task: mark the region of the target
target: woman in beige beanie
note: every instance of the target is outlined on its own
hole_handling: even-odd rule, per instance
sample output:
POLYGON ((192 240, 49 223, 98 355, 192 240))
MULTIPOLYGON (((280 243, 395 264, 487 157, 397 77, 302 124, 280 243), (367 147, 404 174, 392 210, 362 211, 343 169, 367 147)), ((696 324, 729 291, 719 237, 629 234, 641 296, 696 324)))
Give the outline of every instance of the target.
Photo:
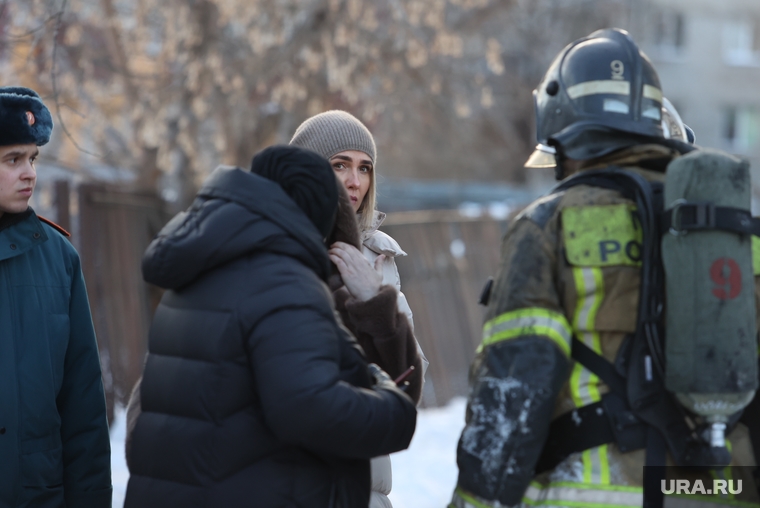
MULTIPOLYGON (((336 304, 345 320, 353 320, 351 301, 361 301, 363 309, 370 308, 376 300, 376 319, 384 321, 406 319, 413 332, 413 319, 411 310, 402 291, 399 276, 394 257, 407 255, 395 240, 378 229, 386 215, 376 210, 376 147, 372 134, 356 117, 344 111, 332 110, 314 116, 301 123, 289 144, 312 150, 326 158, 347 191, 360 228, 362 251, 344 242, 336 242, 330 247, 329 256, 340 272, 350 298, 347 305, 336 297, 336 304), (381 287, 386 294, 389 286, 395 289, 397 312, 393 315, 383 311, 380 301, 381 287)), ((408 345, 402 343, 388 344, 379 334, 373 334, 369 343, 358 337, 370 361, 376 363, 393 377, 397 375, 398 363, 393 361, 393 349, 401 356, 408 345)), ((372 492, 369 508, 392 508, 387 496, 391 489, 391 474, 390 457, 384 456, 372 460, 372 492)), ((412 373, 410 383, 418 388, 413 396, 418 399, 428 363, 412 334, 421 367, 412 373)))

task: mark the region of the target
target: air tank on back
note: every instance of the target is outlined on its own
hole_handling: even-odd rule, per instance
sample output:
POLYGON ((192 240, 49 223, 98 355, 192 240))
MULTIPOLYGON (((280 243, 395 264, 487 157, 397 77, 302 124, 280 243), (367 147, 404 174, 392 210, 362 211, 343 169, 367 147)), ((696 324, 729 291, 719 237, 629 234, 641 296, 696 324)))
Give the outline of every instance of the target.
POLYGON ((685 213, 710 222, 714 216, 709 205, 738 208, 750 210, 751 192, 749 168, 747 163, 722 152, 707 150, 697 150, 674 160, 667 168, 664 195, 665 208, 674 210, 669 230, 662 238, 662 254, 666 283, 666 386, 686 408, 702 416, 711 425, 710 442, 715 447, 725 447, 725 425, 731 415, 741 410, 751 401, 758 386, 756 318, 751 236, 715 229, 684 231, 678 226, 685 213))

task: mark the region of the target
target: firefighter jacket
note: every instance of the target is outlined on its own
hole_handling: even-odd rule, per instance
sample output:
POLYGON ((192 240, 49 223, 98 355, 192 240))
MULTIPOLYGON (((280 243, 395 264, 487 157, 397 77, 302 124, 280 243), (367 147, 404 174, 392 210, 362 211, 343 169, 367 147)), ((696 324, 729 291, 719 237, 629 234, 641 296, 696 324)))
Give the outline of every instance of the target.
MULTIPOLYGON (((540 198, 516 217, 503 239, 500 267, 492 289, 483 330, 483 338, 471 369, 466 424, 457 447, 459 478, 451 508, 526 506, 576 507, 581 506, 642 507, 642 482, 645 451, 641 449, 622 454, 614 442, 572 454, 552 470, 537 475, 533 473, 554 418, 599 401, 609 388, 595 375, 570 357, 572 336, 612 363, 626 335, 635 332, 639 297, 641 230, 634 217, 635 205, 614 190, 581 185, 540 198)), ((733 449, 734 465, 755 465, 746 427, 740 424, 728 437, 733 449)), ((650 181, 664 181, 664 174, 628 165, 624 168, 639 173, 650 181)))

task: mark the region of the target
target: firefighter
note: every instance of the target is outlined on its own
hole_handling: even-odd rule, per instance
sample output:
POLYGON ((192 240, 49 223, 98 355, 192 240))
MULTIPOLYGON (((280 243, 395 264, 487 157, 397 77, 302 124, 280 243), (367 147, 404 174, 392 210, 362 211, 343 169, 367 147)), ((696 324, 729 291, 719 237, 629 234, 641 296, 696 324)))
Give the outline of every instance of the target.
MULTIPOLYGON (((654 405, 639 403, 645 395, 626 370, 633 358, 658 359, 647 351, 643 335, 653 336, 656 346, 659 327, 650 325, 661 315, 661 283, 643 285, 658 273, 645 259, 658 244, 644 238, 655 227, 643 212, 649 202, 662 202, 662 184, 668 163, 696 149, 686 141, 664 137, 662 125, 663 94, 655 68, 624 30, 604 29, 572 43, 559 53, 534 93, 538 146, 525 167, 554 167, 560 184, 550 193, 531 204, 511 223, 502 243, 500 268, 494 281, 485 288, 482 301, 487 307, 482 341, 471 368, 466 423, 456 450, 460 476, 449 508, 487 508, 525 506, 580 507, 592 506, 621 507, 657 506, 663 494, 644 495, 644 465, 663 465, 667 464, 704 465, 699 461, 719 463, 716 450, 700 442, 660 383, 654 405)), ((731 421, 728 438, 731 465, 755 466, 748 424, 731 421)), ((736 499, 757 503, 757 493, 747 487, 736 499)), ((646 379, 659 379, 657 361, 646 379)))

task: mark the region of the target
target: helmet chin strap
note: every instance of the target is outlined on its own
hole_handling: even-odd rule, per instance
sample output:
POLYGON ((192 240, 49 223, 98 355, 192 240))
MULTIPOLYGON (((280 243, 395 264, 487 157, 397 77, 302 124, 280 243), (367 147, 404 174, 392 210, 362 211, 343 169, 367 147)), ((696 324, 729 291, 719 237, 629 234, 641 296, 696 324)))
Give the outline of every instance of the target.
POLYGON ((559 181, 563 180, 565 177, 565 172, 562 166, 562 162, 558 162, 554 169, 555 173, 555 178, 558 182, 559 181))
POLYGON ((562 147, 559 143, 553 143, 550 145, 555 151, 555 158, 556 164, 554 168, 555 178, 557 181, 561 181, 568 176, 570 172, 566 170, 565 166, 569 160, 566 156, 562 147))

